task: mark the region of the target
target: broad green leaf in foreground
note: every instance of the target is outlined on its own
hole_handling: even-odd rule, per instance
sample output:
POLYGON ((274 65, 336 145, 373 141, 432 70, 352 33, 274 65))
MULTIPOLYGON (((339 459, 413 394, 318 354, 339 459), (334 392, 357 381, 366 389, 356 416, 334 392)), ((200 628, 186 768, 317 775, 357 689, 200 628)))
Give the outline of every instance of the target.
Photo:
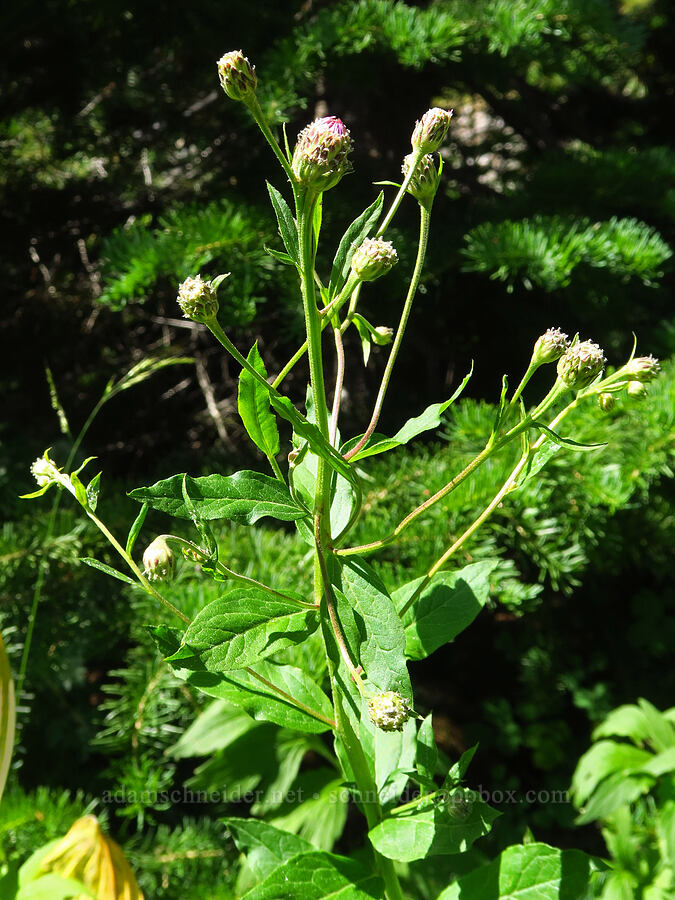
POLYGON ((441 893, 438 900, 528 900, 582 900, 586 897, 593 868, 593 863, 590 857, 578 850, 560 850, 540 842, 509 847, 498 857, 490 863, 464 876, 441 893))
POLYGON ((327 898, 334 900, 372 900, 384 897, 384 887, 381 879, 359 863, 347 858, 320 851, 315 851, 293 857, 275 870, 262 882, 244 895, 244 900, 277 900, 292 896, 294 900, 323 900, 327 898))
MULTIPOLYGON (((270 394, 250 373, 247 369, 242 369, 239 377, 238 390, 238 411, 249 436, 259 449, 269 458, 274 457, 279 451, 279 436, 276 419, 270 408, 270 394)), ((267 373, 256 343, 248 354, 248 362, 266 379, 267 373)))
POLYGON ((369 832, 369 837, 376 850, 388 858, 408 862, 429 856, 464 852, 480 837, 488 833, 494 820, 499 816, 498 812, 490 807, 471 792, 460 790, 450 794, 441 802, 418 810, 408 811, 386 818, 369 832))
POLYGON ((301 774, 293 785, 293 789, 285 793, 285 801, 276 811, 271 823, 280 829, 298 834, 313 845, 315 849, 330 851, 344 829, 347 816, 349 793, 344 784, 344 778, 332 768, 323 767, 309 770, 301 774))
POLYGON ((213 601, 201 610, 186 630, 180 650, 167 659, 171 663, 177 662, 182 667, 190 668, 192 658, 196 657, 207 671, 219 673, 243 668, 305 639, 318 625, 315 609, 303 609, 289 601, 281 600, 258 589, 252 588, 241 590, 236 589, 213 601))
MULTIPOLYGON (((226 674, 210 672, 195 658, 170 663, 174 674, 207 695, 235 704, 257 721, 269 721, 286 728, 309 733, 320 733, 329 729, 332 718, 332 707, 327 696, 309 674, 292 665, 280 665, 268 660, 261 660, 247 670, 243 669, 230 671, 226 674)), ((169 656, 180 648, 180 632, 171 630, 164 626, 150 626, 149 630, 163 654, 169 656)))
MULTIPOLYGON (((451 641, 473 621, 488 600, 490 575, 497 564, 497 560, 484 560, 451 572, 440 572, 435 575, 403 616, 406 640, 406 655, 413 660, 423 659, 440 647, 451 641)), ((423 579, 417 579, 398 589, 393 596, 397 609, 402 610, 423 579)))
POLYGON ((309 842, 298 836, 276 828, 265 822, 256 819, 226 818, 222 822, 233 832, 235 844, 240 851, 245 853, 248 865, 258 879, 264 879, 287 860, 302 853, 313 852, 313 847, 309 842))
POLYGON ((572 779, 572 793, 577 806, 582 806, 603 780, 610 775, 617 774, 627 778, 633 772, 640 772, 645 763, 654 758, 653 754, 631 745, 608 740, 603 740, 594 744, 580 759, 572 779))
POLYGON ((250 526, 265 515, 284 521, 294 521, 307 513, 296 505, 286 487, 276 479, 253 471, 241 471, 231 476, 212 475, 195 478, 181 474, 160 481, 151 486, 138 488, 130 492, 129 497, 175 517, 189 519, 193 518, 184 499, 182 486, 184 479, 188 494, 201 520, 230 519, 250 526))
POLYGON ((226 748, 240 736, 255 727, 256 723, 246 712, 222 700, 216 700, 208 705, 197 717, 182 735, 176 744, 171 747, 168 754, 176 758, 186 758, 196 756, 205 756, 217 750, 226 748))

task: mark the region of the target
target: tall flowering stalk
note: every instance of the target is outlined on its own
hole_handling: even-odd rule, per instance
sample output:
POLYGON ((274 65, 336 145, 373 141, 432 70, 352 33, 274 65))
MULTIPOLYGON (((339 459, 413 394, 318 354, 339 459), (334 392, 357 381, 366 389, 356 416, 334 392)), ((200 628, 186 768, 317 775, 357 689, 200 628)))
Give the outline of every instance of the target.
POLYGON ((371 455, 393 451, 437 425, 469 380, 468 374, 451 397, 429 407, 390 438, 376 432, 424 268, 433 205, 441 185, 443 159, 437 154, 450 128, 452 112, 435 107, 422 115, 411 132, 412 151, 402 162, 403 180, 385 213, 382 193, 350 224, 337 248, 330 273, 316 272, 322 198, 351 171, 352 136, 338 116, 320 117, 301 130, 293 149, 282 150, 257 101, 257 72, 241 51, 231 51, 218 60, 219 79, 227 97, 247 105, 287 179, 292 208, 277 187, 267 186, 285 250, 270 253, 296 270, 305 323, 306 341, 272 380, 255 345, 245 356, 221 327, 218 293, 225 275, 209 278, 196 273, 178 286, 178 303, 185 316, 206 326, 241 368, 237 407, 250 438, 268 460, 272 475, 243 471, 230 476, 174 476, 130 493, 143 507, 123 546, 97 516, 98 476, 85 487, 78 471, 65 474, 46 454, 32 468, 41 494, 55 486, 68 490, 109 539, 142 588, 170 609, 182 623, 179 634, 157 629, 157 642, 177 676, 199 687, 228 683, 228 693, 262 718, 281 724, 291 708, 296 728, 313 733, 333 732, 334 760, 368 829, 368 851, 359 863, 288 841, 278 829, 260 822, 256 846, 245 820, 227 820, 241 849, 277 847, 259 883, 245 895, 252 900, 285 896, 292 883, 303 897, 316 876, 333 896, 403 898, 399 865, 435 855, 462 853, 489 830, 497 814, 480 798, 467 794, 461 783, 470 759, 466 755, 445 772, 434 740, 431 715, 422 721, 416 710, 406 660, 423 658, 456 637, 488 599, 490 561, 479 562, 480 578, 459 568, 452 558, 516 487, 536 471, 535 461, 548 442, 591 453, 603 445, 582 445, 559 432, 569 415, 590 397, 608 411, 622 391, 634 395, 659 373, 653 357, 634 358, 605 376, 605 355, 596 343, 550 328, 535 341, 529 365, 513 391, 505 376, 493 427, 481 452, 432 495, 427 492, 393 529, 368 545, 350 546, 349 533, 363 512, 361 467, 371 455), (365 558, 400 540, 404 532, 491 458, 516 442, 522 448, 518 462, 488 504, 423 575, 391 592, 365 558), (233 570, 222 562, 208 522, 224 518, 251 525, 264 515, 294 524, 313 552, 313 584, 304 597, 233 570), (413 199, 419 210, 417 252, 395 327, 371 325, 359 311, 360 292, 399 263, 396 248, 384 236, 402 202, 413 199), (357 328, 366 356, 371 344, 390 347, 372 412, 361 433, 342 439, 339 428, 343 385, 349 370, 342 335, 357 328), (174 576, 175 550, 230 588, 191 619, 161 596, 162 582, 174 576), (281 675, 284 666, 265 663, 320 629, 327 657, 329 684, 317 686, 309 673, 293 670, 293 691, 281 675), (148 507, 194 523, 195 540, 164 533, 149 544, 139 566, 132 553, 148 507), (283 379, 307 355, 309 372, 308 401, 303 412, 282 391, 283 379), (527 407, 523 399, 533 373, 546 366, 551 375, 548 393, 527 407), (332 331, 337 377, 327 390, 324 329, 332 331), (284 463, 277 420, 292 427, 292 449, 284 463), (474 614, 460 613, 459 592, 468 589, 474 598, 474 614), (395 805, 410 781, 418 787, 414 801, 395 805))

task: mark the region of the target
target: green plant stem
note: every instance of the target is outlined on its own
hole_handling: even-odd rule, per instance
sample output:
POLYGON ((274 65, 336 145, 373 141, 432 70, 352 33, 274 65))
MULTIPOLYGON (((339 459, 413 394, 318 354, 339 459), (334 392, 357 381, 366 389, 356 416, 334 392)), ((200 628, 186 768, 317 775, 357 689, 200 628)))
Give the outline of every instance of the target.
POLYGON ((289 162, 270 129, 256 96, 253 95, 245 100, 246 104, 261 131, 277 158, 289 179, 291 183, 295 183, 295 177, 293 173, 289 162))
POLYGON ((341 331, 338 326, 334 331, 337 367, 333 400, 330 424, 330 430, 329 439, 331 444, 335 447, 344 376, 345 366, 345 357, 341 331))
POLYGON ((282 484, 285 484, 286 482, 278 464, 273 455, 268 455, 268 460, 275 476, 282 484))
POLYGON ((363 448, 372 435, 377 425, 391 377, 394 365, 401 346, 412 307, 421 276, 427 248, 430 222, 430 212, 420 205, 420 225, 417 256, 406 298, 396 334, 383 376, 369 425, 362 437, 355 446, 345 455, 345 459, 349 460, 363 448))
POLYGON ((96 515, 91 509, 85 507, 85 511, 88 516, 104 535, 125 561, 145 591, 151 595, 169 610, 173 614, 179 618, 185 623, 189 624, 190 620, 187 616, 162 596, 152 585, 143 574, 131 556, 121 545, 107 527, 96 515))
POLYGON ((514 393, 509 403, 506 414, 507 416, 511 412, 531 378, 540 366, 540 364, 530 362, 529 366, 514 393))
POLYGON ((421 150, 415 150, 413 154, 413 161, 406 176, 395 197, 383 221, 376 232, 376 237, 380 237, 386 230, 397 211, 411 181, 424 154, 421 150))

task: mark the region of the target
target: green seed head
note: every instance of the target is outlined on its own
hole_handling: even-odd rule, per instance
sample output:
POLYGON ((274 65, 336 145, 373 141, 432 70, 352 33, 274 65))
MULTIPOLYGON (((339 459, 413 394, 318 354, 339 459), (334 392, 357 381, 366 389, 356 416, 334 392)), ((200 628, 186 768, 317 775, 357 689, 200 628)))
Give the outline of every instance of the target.
POLYGON ((648 383, 654 380, 657 376, 660 370, 659 361, 651 355, 650 356, 634 358, 623 367, 622 373, 626 375, 631 381, 636 381, 644 383, 648 383))
POLYGON ((195 278, 189 277, 180 285, 177 300, 185 318, 187 318, 199 323, 203 323, 216 316, 219 306, 213 282, 205 281, 198 274, 195 278))
POLYGON ((339 118, 330 116, 317 119, 300 132, 293 154, 291 166, 294 174, 300 184, 318 193, 325 191, 336 185, 344 175, 353 170, 348 156, 353 146, 349 131, 339 118))
POLYGON ((549 328, 544 334, 540 336, 536 342, 534 347, 532 360, 534 364, 540 365, 553 362, 559 359, 567 350, 569 346, 569 341, 567 335, 557 328, 549 328))
MULTIPOLYGON (((437 192, 440 182, 440 172, 433 154, 429 153, 422 157, 408 186, 407 192, 417 199, 420 204, 426 208, 430 207, 437 192)), ((404 158, 402 169, 404 177, 408 175, 414 159, 414 155, 410 154, 404 158)))
POLYGON ((149 581, 163 581, 168 580, 173 577, 175 562, 175 557, 173 552, 164 538, 158 537, 148 546, 143 555, 143 559, 144 573, 149 581))
POLYGON ((453 110, 448 111, 440 108, 432 108, 426 112, 416 124, 411 139, 411 143, 414 150, 420 150, 426 154, 436 151, 443 141, 449 128, 453 110))
POLYGON ((591 341, 583 341, 571 345, 559 359, 557 369, 559 376, 568 387, 574 390, 580 390, 591 384, 603 371, 606 361, 602 349, 595 343, 591 341))
POLYGON ((410 718, 411 712, 407 702, 400 693, 393 691, 386 691, 371 697, 368 701, 368 711, 371 722, 380 729, 386 732, 401 731, 406 721, 410 718))
POLYGON ((254 94, 257 86, 257 78, 254 67, 243 54, 241 50, 228 52, 219 59, 217 64, 219 77, 222 88, 229 97, 236 101, 242 101, 254 94))
POLYGON ((357 277, 363 282, 373 281, 385 274, 398 262, 398 255, 391 242, 376 238, 366 238, 353 255, 351 267, 357 277))
POLYGON ((632 380, 627 383, 626 390, 628 396, 634 399, 644 399, 648 393, 645 384, 641 381, 632 380))
POLYGON ((601 410, 605 412, 611 412, 615 406, 615 399, 612 393, 604 392, 597 395, 597 401, 601 410))

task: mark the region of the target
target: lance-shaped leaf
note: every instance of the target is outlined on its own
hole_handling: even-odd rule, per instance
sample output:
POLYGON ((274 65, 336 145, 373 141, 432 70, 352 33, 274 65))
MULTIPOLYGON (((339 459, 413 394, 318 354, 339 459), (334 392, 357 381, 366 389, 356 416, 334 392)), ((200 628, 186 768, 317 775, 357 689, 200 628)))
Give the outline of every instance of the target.
MULTIPOLYGON (((433 404, 426 409, 420 416, 408 420, 400 430, 391 438, 378 434, 374 434, 367 443, 351 460, 355 461, 385 452, 405 444, 423 432, 439 427, 441 423, 441 416, 460 395, 470 378, 473 370, 473 365, 470 371, 450 398, 444 402, 433 404)), ((361 439, 357 437, 352 439, 343 447, 343 451, 348 452, 361 439)))
POLYGON ((289 207, 280 192, 267 182, 268 191, 275 213, 279 227, 279 231, 288 254, 298 266, 300 263, 300 259, 298 238, 298 234, 295 220, 289 207))
POLYGON ((261 883, 246 893, 243 900, 279 900, 279 898, 292 896, 296 900, 359 900, 372 900, 385 897, 382 880, 360 863, 342 856, 320 851, 315 851, 295 856, 277 868, 261 883), (292 885, 292 895, 288 891, 292 885))
MULTIPOLYGON (((429 582, 403 616, 405 631, 407 658, 416 660, 423 659, 440 647, 451 641, 473 621, 488 600, 490 574, 499 562, 495 560, 485 560, 467 566, 453 572, 438 572, 429 582)), ((403 609, 424 579, 419 578, 399 588, 393 595, 397 609, 403 609)))
MULTIPOLYGON (((275 457, 279 450, 279 437, 276 419, 270 409, 270 394, 251 374, 247 369, 242 369, 239 377, 238 392, 238 410, 243 423, 251 439, 262 452, 269 458, 275 457)), ((255 343, 246 359, 263 378, 267 379, 267 371, 255 343)))
POLYGON ((189 625, 183 637, 181 648, 167 659, 171 663, 178 663, 180 667, 193 668, 195 659, 209 672, 220 673, 253 665, 271 654, 287 648, 304 640, 318 626, 316 609, 299 608, 297 604, 280 599, 257 588, 233 590, 207 605, 189 625))
POLYGON ((0 635, 0 802, 8 774, 13 751, 16 721, 16 712, 15 691, 7 654, 1 632, 0 635))
POLYGON ((351 223, 341 240, 333 262, 329 284, 329 298, 332 299, 342 288, 348 276, 351 267, 351 263, 354 252, 371 232, 379 219, 383 205, 384 195, 381 191, 375 201, 351 223))
POLYGON ((543 432, 553 441, 561 447, 567 447, 573 450, 584 452, 592 452, 606 447, 608 443, 586 444, 580 443, 568 438, 562 437, 542 422, 534 421, 531 424, 543 432))
POLYGON ((474 792, 459 790, 442 797, 441 802, 420 809, 392 815, 385 819, 369 832, 369 838, 377 851, 391 859, 408 862, 430 856, 464 852, 480 837, 488 833, 493 822, 500 814, 485 803, 474 792))
POLYGON ((283 521, 293 521, 306 515, 306 511, 297 506, 286 487, 276 479, 256 472, 241 471, 231 476, 212 475, 195 478, 181 474, 162 480, 151 486, 138 488, 130 492, 129 497, 175 517, 189 519, 194 518, 183 497, 183 479, 190 499, 200 520, 229 519, 244 524, 252 524, 266 515, 283 521))
POLYGON ((468 900, 476 897, 482 900, 553 900, 574 900, 589 896, 588 889, 595 866, 593 859, 579 850, 561 850, 541 843, 510 846, 490 863, 464 876, 441 893, 438 900, 468 900))
POLYGON ((78 560, 92 568, 97 569, 112 577, 117 579, 122 582, 133 586, 137 586, 137 582, 132 578, 108 565, 93 558, 82 557, 78 560))

